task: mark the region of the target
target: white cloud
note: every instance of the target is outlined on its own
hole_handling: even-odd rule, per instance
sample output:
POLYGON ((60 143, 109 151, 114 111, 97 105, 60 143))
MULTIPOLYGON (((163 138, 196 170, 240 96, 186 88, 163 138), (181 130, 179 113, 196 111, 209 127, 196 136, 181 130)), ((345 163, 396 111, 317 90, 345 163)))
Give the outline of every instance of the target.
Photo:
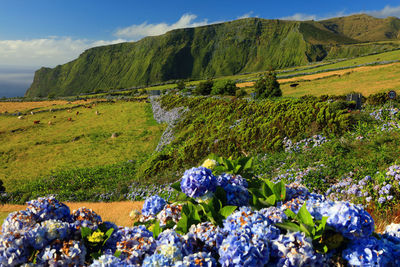
POLYGON ((14 66, 46 66, 51 67, 68 62, 74 59, 85 50, 91 47, 122 42, 126 40, 121 39, 110 41, 93 41, 82 39, 74 39, 67 37, 51 37, 47 38, 26 40, 0 40, 0 61, 1 65, 14 66))
POLYGON ((160 35, 172 30, 182 28, 194 27, 201 26, 209 24, 207 19, 203 20, 204 21, 194 22, 197 16, 193 14, 184 14, 178 21, 172 24, 163 23, 155 24, 149 24, 146 22, 138 25, 134 25, 124 28, 118 29, 114 35, 120 38, 125 38, 133 40, 137 40, 143 37, 148 36, 155 36, 160 35))
POLYGON ((366 11, 364 12, 375 17, 384 18, 389 16, 400 17, 400 6, 394 7, 392 7, 388 5, 389 6, 385 6, 382 10, 370 11, 366 11))
POLYGON ((340 17, 363 13, 376 17, 381 18, 385 18, 389 16, 400 17, 400 6, 394 7, 388 5, 383 8, 384 9, 378 10, 363 10, 359 12, 351 13, 347 13, 343 11, 337 12, 337 13, 320 16, 313 14, 309 14, 297 13, 291 16, 289 16, 281 18, 283 20, 296 20, 300 21, 311 20, 322 20, 336 17, 340 17))
POLYGON ((237 17, 237 19, 241 19, 253 17, 259 17, 257 16, 253 16, 253 13, 255 12, 251 11, 247 13, 246 13, 241 16, 237 17))

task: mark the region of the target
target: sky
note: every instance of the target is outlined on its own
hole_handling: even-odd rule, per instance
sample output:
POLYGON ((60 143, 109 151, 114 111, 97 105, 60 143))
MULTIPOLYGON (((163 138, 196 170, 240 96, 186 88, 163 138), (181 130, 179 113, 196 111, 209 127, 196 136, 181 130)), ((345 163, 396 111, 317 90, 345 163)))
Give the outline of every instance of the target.
POLYGON ((185 0, 155 1, 131 0, 0 0, 0 97, 22 96, 33 80, 34 71, 41 67, 53 67, 70 61, 76 58, 85 50, 91 47, 129 41, 136 41, 146 36, 160 35, 172 29, 198 26, 233 20, 248 17, 258 17, 268 19, 317 20, 360 13, 365 13, 378 17, 396 16, 400 18, 400 1, 352 0, 338 0, 334 1, 314 0, 308 1, 282 0, 278 1, 260 0, 240 0, 212 0, 195 1, 185 0))

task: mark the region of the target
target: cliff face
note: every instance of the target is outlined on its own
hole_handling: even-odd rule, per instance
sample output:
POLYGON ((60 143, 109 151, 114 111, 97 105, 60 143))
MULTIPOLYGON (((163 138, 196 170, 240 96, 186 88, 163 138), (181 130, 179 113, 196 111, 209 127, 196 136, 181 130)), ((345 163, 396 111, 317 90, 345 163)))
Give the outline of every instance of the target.
POLYGON ((110 89, 123 88, 156 83, 168 80, 190 78, 203 78, 264 70, 271 66, 278 68, 305 64, 311 61, 321 60, 327 56, 334 47, 340 46, 345 52, 338 53, 336 48, 335 58, 349 52, 345 48, 360 41, 346 35, 347 32, 338 27, 328 26, 333 24, 312 21, 304 22, 272 20, 249 18, 223 23, 194 28, 181 29, 172 31, 160 36, 145 38, 137 42, 131 42, 92 48, 84 52, 75 60, 52 69, 48 68, 41 68, 35 74, 34 80, 30 88, 26 91, 26 96, 46 96, 51 93, 61 96, 92 92, 96 90, 106 91, 110 89))

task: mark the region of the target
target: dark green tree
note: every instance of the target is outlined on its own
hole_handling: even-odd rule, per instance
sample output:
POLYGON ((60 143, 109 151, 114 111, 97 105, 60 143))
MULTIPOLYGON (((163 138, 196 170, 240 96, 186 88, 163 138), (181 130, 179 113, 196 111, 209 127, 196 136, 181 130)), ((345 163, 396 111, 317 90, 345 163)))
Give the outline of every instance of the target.
POLYGON ((214 83, 213 80, 209 79, 203 82, 200 82, 197 86, 195 90, 196 94, 201 95, 210 95, 214 83))
POLYGON ((217 80, 213 85, 212 89, 211 94, 216 95, 229 95, 234 96, 237 89, 236 84, 233 80, 217 80))
POLYGON ((282 96, 282 92, 280 88, 279 82, 277 80, 275 71, 271 70, 266 73, 266 75, 258 79, 255 84, 255 89, 256 97, 259 99, 269 98, 274 97, 278 97, 282 96))

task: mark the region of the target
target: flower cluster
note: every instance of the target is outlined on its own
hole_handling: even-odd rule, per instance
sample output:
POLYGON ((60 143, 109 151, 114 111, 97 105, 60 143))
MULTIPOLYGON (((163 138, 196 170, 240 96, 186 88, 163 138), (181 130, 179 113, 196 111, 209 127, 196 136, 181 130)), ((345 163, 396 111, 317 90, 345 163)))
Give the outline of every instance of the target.
POLYGON ((247 189, 248 185, 247 181, 239 175, 223 174, 217 177, 218 186, 221 186, 225 191, 227 195, 227 199, 228 205, 233 205, 241 207, 242 206, 247 206, 250 197, 249 193, 247 189))
MULTIPOLYGON (((181 218, 188 216, 182 203, 169 203, 157 195, 145 200, 142 212, 144 216, 152 216, 160 221, 161 233, 148 229, 143 225, 131 227, 119 227, 109 222, 105 222, 92 210, 81 208, 70 213, 69 208, 52 197, 29 201, 27 210, 11 213, 4 222, 0 239, 0 266, 16 266, 26 264, 31 267, 34 262, 40 266, 127 266, 302 266, 328 266, 335 263, 339 260, 350 266, 398 266, 400 262, 400 225, 394 224, 388 226, 382 235, 374 234, 374 220, 362 207, 346 201, 334 201, 322 195, 311 192, 299 183, 286 184, 286 198, 277 202, 275 206, 265 207, 258 210, 242 200, 239 195, 232 197, 230 205, 241 204, 218 226, 206 221, 192 224, 187 231, 181 232, 179 228, 170 224, 179 224, 181 218), (335 241, 339 245, 323 255, 317 252, 314 241, 308 230, 293 230, 293 220, 291 229, 282 227, 289 218, 304 216, 305 208, 309 213, 308 218, 314 222, 325 218, 329 231, 337 240, 329 240, 330 236, 324 236, 321 240, 335 241), (86 247, 87 242, 98 243, 106 239, 104 229, 113 229, 111 236, 103 245, 99 257, 88 261, 91 247, 86 247), (88 227, 94 231, 84 239, 80 236, 83 227, 88 227)), ((222 187, 229 195, 231 187, 241 188, 249 194, 252 189, 243 177, 224 174, 215 179, 210 170, 203 168, 195 168, 186 172, 181 184, 182 190, 191 196, 200 197, 215 191, 217 186, 222 187)), ((397 181, 400 170, 399 166, 392 166, 388 171, 385 178, 397 181)), ((371 178, 364 178, 356 183, 361 185, 370 183, 371 178)), ((393 187, 381 186, 378 191, 391 191, 393 187)), ((346 190, 352 190, 351 182, 346 185, 346 190)))
POLYGON ((307 138, 299 141, 295 143, 293 143, 293 141, 287 137, 284 138, 283 143, 284 148, 286 152, 291 152, 289 153, 295 152, 299 152, 303 150, 311 149, 311 148, 320 146, 325 143, 329 141, 327 138, 321 135, 315 135, 310 138, 307 138))
POLYGON ((215 191, 217 186, 217 181, 211 170, 204 167, 199 167, 197 168, 193 168, 185 171, 181 181, 181 186, 182 192, 188 196, 193 198, 200 197, 210 192, 211 193, 215 191))

